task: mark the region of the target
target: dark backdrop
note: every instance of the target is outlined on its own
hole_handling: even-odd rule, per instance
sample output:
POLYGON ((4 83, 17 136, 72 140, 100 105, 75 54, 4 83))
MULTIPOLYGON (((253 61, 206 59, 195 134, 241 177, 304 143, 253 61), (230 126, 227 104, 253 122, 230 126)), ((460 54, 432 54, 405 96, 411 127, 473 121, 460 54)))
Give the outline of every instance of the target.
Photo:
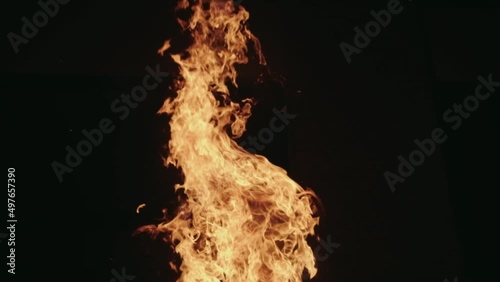
MULTIPOLYGON (((388 0, 361 4, 356 1, 245 1, 241 2, 251 13, 250 28, 260 39, 269 66, 262 83, 255 84, 259 70, 241 67, 239 96, 257 96, 260 102, 254 110, 246 136, 255 135, 270 122, 275 107, 297 115, 260 153, 287 170, 293 179, 317 192, 324 206, 318 233, 323 238, 337 244, 330 254, 316 242, 310 243, 320 251, 319 274, 313 281, 454 281, 485 281, 496 275, 492 249, 498 234, 494 227, 498 210, 493 191, 498 189, 498 110, 498 88, 454 131, 442 117, 445 111, 475 92, 479 75, 500 81, 498 53, 498 9, 491 7, 439 7, 418 1, 401 1, 402 10, 348 63, 339 46, 342 41, 352 45, 356 26, 362 28, 374 18, 369 11, 387 9, 388 0), (393 193, 383 176, 386 171, 397 173, 398 155, 406 157, 417 148, 412 140, 430 138, 433 129, 444 128, 448 138, 402 183, 397 183, 393 193)), ((167 78, 123 120, 109 108, 112 102, 141 82, 148 65, 175 74, 176 67, 171 60, 155 53, 164 40, 179 35, 173 12, 174 1, 85 1, 73 0, 61 8, 16 54, 7 36, 10 31, 21 35, 22 17, 31 18, 40 8, 36 1, 3 2, 2 101, 4 112, 4 145, 5 167, 16 167, 16 245, 16 277, 9 274, 7 282, 29 277, 44 281, 113 281, 113 270, 135 276, 134 281, 174 281, 175 275, 168 271, 169 249, 159 242, 130 236, 136 227, 156 222, 162 208, 175 206, 173 185, 179 181, 179 172, 162 166, 161 154, 168 137, 167 118, 155 114, 169 93, 172 77, 167 78), (109 118, 116 127, 71 173, 65 173, 60 183, 51 166, 54 161, 64 163, 67 145, 74 148, 84 137, 80 131, 97 128, 102 118, 109 118), (140 203, 148 204, 139 215, 134 212, 140 203)), ((2 272, 6 271, 7 240, 1 239, 2 272)))

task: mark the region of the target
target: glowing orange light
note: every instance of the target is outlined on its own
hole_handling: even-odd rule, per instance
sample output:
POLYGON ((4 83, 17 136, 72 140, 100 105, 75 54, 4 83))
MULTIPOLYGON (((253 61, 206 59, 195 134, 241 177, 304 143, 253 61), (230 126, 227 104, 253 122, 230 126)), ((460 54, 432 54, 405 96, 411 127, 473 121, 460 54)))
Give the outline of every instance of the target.
MULTIPOLYGON (((306 190, 288 177, 285 170, 272 164, 263 156, 251 154, 240 148, 234 140, 244 133, 247 120, 251 114, 252 100, 231 102, 227 82, 237 86, 235 64, 247 64, 247 42, 252 41, 262 65, 266 63, 261 53, 259 40, 245 26, 250 14, 241 6, 234 8, 232 0, 215 0, 204 6, 199 0, 194 4, 181 0, 176 9, 190 9, 193 13, 188 22, 179 20, 181 26, 192 34, 193 43, 187 50, 188 55, 171 54, 172 58, 179 66, 183 80, 175 98, 167 99, 159 112, 170 114, 171 139, 169 143, 169 155, 164 164, 183 169, 184 183, 176 185, 175 190, 183 189, 187 199, 180 206, 174 218, 158 225, 142 227, 139 231, 159 231, 169 234, 169 239, 182 259, 179 282, 220 282, 218 281, 281 282, 301 281, 305 269, 312 278, 317 272, 313 253, 306 241, 307 236, 314 235, 314 228, 319 222, 319 218, 314 216, 314 208, 311 198, 315 196, 312 191, 306 190), (214 91, 225 96, 223 100, 214 98, 214 91)), ((158 52, 162 54, 170 49, 170 40, 158 52)))

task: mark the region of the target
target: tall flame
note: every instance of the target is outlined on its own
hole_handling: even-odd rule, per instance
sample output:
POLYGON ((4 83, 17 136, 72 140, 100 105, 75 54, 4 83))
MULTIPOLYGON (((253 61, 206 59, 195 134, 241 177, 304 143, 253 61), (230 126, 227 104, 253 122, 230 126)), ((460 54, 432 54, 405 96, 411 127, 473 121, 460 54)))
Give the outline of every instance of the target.
MULTIPOLYGON (((174 54, 170 56, 179 66, 183 80, 175 98, 166 100, 159 112, 170 114, 171 139, 169 143, 169 155, 164 164, 183 169, 184 183, 176 185, 175 190, 183 189, 187 199, 181 205, 173 219, 160 224, 156 227, 157 231, 166 232, 182 260, 179 282, 219 281, 280 282, 302 281, 303 272, 308 271, 310 277, 314 277, 316 272, 314 255, 306 240, 309 235, 314 235, 314 228, 319 222, 319 218, 314 216, 313 192, 302 188, 288 176, 285 170, 272 164, 263 156, 251 154, 240 148, 234 140, 244 133, 247 120, 250 116, 251 100, 246 100, 236 103, 229 99, 228 81, 237 87, 235 64, 247 63, 247 42, 252 41, 262 64, 266 62, 261 53, 259 40, 244 26, 250 15, 242 6, 234 7, 232 0, 216 0, 206 3, 180 0, 176 9, 191 10, 193 14, 188 21, 178 20, 182 27, 191 33, 193 42, 184 55, 174 54), (216 99, 215 93, 223 96, 216 99)), ((170 48, 169 41, 158 51, 162 53, 170 48)))

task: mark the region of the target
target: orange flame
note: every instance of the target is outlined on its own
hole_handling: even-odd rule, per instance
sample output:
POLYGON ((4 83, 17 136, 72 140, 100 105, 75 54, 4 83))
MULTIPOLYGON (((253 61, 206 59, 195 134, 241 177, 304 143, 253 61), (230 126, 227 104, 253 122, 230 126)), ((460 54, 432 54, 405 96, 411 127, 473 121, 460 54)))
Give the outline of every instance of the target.
MULTIPOLYGON (((236 103, 229 100, 228 81, 237 87, 235 64, 247 63, 247 42, 252 40, 261 64, 265 64, 259 41, 245 26, 250 14, 241 6, 234 8, 232 0, 217 0, 203 4, 200 0, 191 5, 188 0, 180 0, 176 9, 189 9, 193 12, 189 21, 178 20, 181 26, 192 34, 193 43, 187 50, 188 56, 176 54, 170 55, 179 66, 184 81, 177 91, 177 98, 167 99, 159 112, 171 115, 171 139, 169 143, 169 155, 164 164, 183 169, 184 183, 176 185, 176 191, 182 188, 187 198, 172 220, 160 224, 154 229, 169 234, 169 240, 175 244, 175 250, 182 258, 180 282, 220 281, 279 282, 301 281, 305 269, 312 278, 317 272, 314 255, 306 240, 309 235, 314 235, 314 228, 319 222, 319 217, 314 217, 313 192, 302 188, 288 176, 285 170, 272 164, 263 156, 250 154, 237 145, 233 138, 238 138, 244 133, 247 120, 250 116, 251 99, 236 103), (213 92, 222 93, 224 100, 216 99, 213 92), (227 133, 229 128, 232 136, 227 133)), ((158 51, 162 54, 170 48, 170 40, 158 51)))

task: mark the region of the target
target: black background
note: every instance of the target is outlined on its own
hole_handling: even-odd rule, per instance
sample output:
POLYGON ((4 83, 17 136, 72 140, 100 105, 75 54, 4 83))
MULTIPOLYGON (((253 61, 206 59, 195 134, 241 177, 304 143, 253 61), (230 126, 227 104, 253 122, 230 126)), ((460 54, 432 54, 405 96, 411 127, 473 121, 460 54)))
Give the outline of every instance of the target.
MULTIPOLYGON (((403 9, 348 65, 338 45, 342 42, 353 44, 354 26, 362 27, 373 18, 369 11, 386 8, 388 1, 361 3, 357 1, 242 1, 250 13, 249 27, 260 40, 271 72, 262 84, 255 84, 257 72, 242 66, 239 78, 241 95, 258 96, 259 102, 250 121, 248 135, 255 135, 271 120, 273 107, 298 115, 261 153, 288 171, 291 178, 317 192, 325 208, 318 231, 319 235, 342 245, 324 261, 318 262, 319 274, 313 281, 418 281, 439 282, 457 277, 458 281, 485 281, 495 276, 495 258, 497 201, 492 192, 498 189, 498 115, 498 89, 455 131, 441 118, 444 111, 474 92, 478 76, 492 74, 493 80, 500 81, 498 53, 498 9, 493 7, 441 7, 417 1, 401 1, 403 9), (408 156, 416 147, 412 140, 428 138, 435 127, 446 129, 448 139, 403 183, 397 184, 393 194, 384 179, 384 171, 396 172, 399 155, 408 156), (283 87, 276 79, 284 77, 283 87)), ((164 99, 170 95, 168 78, 122 122, 110 109, 111 102, 140 83, 147 66, 161 65, 161 69, 174 74, 177 68, 169 58, 159 56, 156 52, 164 40, 179 35, 173 11, 174 1, 73 1, 59 8, 60 12, 15 54, 6 36, 10 32, 20 34, 23 16, 30 18, 39 8, 35 1, 5 2, 2 8, 2 100, 5 126, 3 135, 6 167, 15 167, 17 187, 16 278, 34 277, 38 280, 63 281, 110 281, 112 268, 136 276, 134 281, 176 281, 168 269, 169 251, 162 243, 129 236, 138 226, 157 222, 163 208, 175 204, 173 185, 179 181, 179 172, 162 166, 162 147, 168 139, 167 118, 155 115, 164 99), (73 147, 84 138, 81 131, 97 128, 99 121, 108 116, 117 128, 60 183, 51 167, 53 161, 64 162, 66 145, 73 147), (134 212, 140 203, 148 204, 139 215, 134 212)), ((2 272, 6 271, 7 241, 1 241, 2 272)))

